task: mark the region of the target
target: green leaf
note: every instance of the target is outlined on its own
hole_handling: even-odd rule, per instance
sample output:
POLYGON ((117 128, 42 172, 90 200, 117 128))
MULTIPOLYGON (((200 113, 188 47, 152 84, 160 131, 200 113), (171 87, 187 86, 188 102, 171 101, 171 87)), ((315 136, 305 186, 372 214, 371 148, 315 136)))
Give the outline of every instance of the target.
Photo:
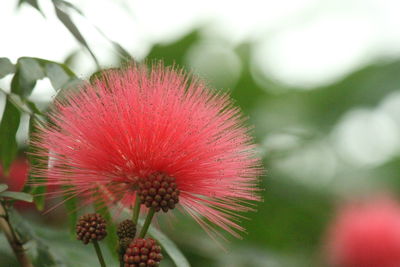
POLYGON ((158 44, 152 47, 151 51, 146 58, 150 61, 153 60, 158 60, 162 59, 166 65, 172 65, 177 64, 180 66, 185 66, 185 56, 190 48, 196 43, 200 40, 200 31, 194 31, 189 34, 185 36, 181 39, 171 44, 158 44))
POLYGON ((70 94, 73 94, 79 92, 81 89, 81 85, 85 83, 85 81, 77 79, 75 79, 68 83, 67 85, 57 92, 57 93, 54 100, 57 101, 59 101, 67 99, 70 94))
MULTIPOLYGON (((78 201, 76 197, 72 197, 67 193, 63 196, 65 203, 64 201, 64 205, 66 208, 68 216, 69 224, 70 231, 72 236, 75 237, 76 235, 76 224, 78 220, 77 209, 78 201)), ((70 186, 63 186, 63 190, 66 192, 70 191, 73 188, 70 186)))
MULTIPOLYGON (((124 61, 129 61, 133 60, 133 59, 129 52, 118 43, 112 40, 98 27, 94 25, 96 29, 103 37, 104 38, 111 43, 120 58, 124 61)), ((79 14, 79 15, 84 16, 83 12, 78 8, 74 5, 66 1, 62 0, 56 0, 57 3, 58 1, 58 6, 63 5, 68 8, 73 10, 79 14)))
POLYGON ((18 149, 18 146, 16 140, 16 134, 19 126, 20 120, 21 115, 18 109, 10 102, 7 97, 5 108, 2 119, 0 125, 0 160, 3 167, 3 171, 7 174, 10 166, 12 162, 16 157, 18 149))
POLYGON ((51 61, 39 58, 27 57, 22 57, 18 59, 17 65, 17 69, 11 83, 11 91, 16 94, 24 98, 28 97, 30 95, 36 84, 37 80, 48 77, 53 87, 56 91, 63 88, 76 84, 78 79, 76 76, 66 65, 51 61))
POLYGON ((0 184, 0 192, 2 192, 8 189, 8 185, 4 184, 0 184))
MULTIPOLYGON (((47 235, 46 237, 43 233, 33 221, 29 220, 29 221, 22 217, 20 215, 15 209, 11 209, 9 213, 12 224, 17 233, 27 250, 27 254, 33 259, 33 266, 49 267, 58 266, 56 267, 66 266, 60 259, 59 253, 54 247, 54 243, 51 243, 47 235)), ((53 235, 61 242, 66 240, 59 240, 62 239, 64 235, 61 229, 52 230, 59 235, 53 235)), ((48 226, 43 227, 46 232, 51 231, 48 226)))
POLYGON ((107 230, 108 234, 105 240, 109 249, 111 253, 115 259, 118 259, 118 252, 117 254, 118 242, 116 232, 116 226, 113 221, 110 213, 107 206, 102 203, 99 203, 95 204, 95 211, 103 216, 107 223, 107 230))
POLYGON ((132 61, 133 59, 133 58, 127 50, 118 43, 110 39, 99 27, 95 26, 94 26, 99 33, 109 42, 111 43, 118 55, 122 60, 123 61, 132 61))
MULTIPOLYGON (((38 210, 43 210, 45 205, 45 197, 44 193, 47 191, 47 187, 45 185, 45 177, 38 177, 32 174, 32 169, 34 168, 30 168, 30 171, 28 177, 28 182, 35 185, 32 187, 26 186, 23 191, 28 192, 34 196, 34 202, 38 210)), ((45 168, 47 164, 48 158, 46 157, 41 157, 37 156, 37 148, 33 147, 34 146, 29 146, 28 151, 28 158, 30 166, 34 167, 41 167, 45 168)), ((34 117, 31 115, 29 122, 29 133, 30 139, 37 130, 37 123, 34 117)))
POLYGON ((105 70, 101 70, 97 71, 93 73, 92 74, 89 78, 89 82, 92 84, 97 80, 101 79, 103 76, 103 74, 105 70))
POLYGON ((80 82, 80 81, 71 69, 67 65, 39 58, 30 58, 37 61, 42 67, 45 73, 46 77, 48 77, 54 89, 57 91, 61 89, 67 88, 72 86, 73 87, 77 86, 80 82))
POLYGON ((44 16, 44 15, 40 8, 38 4, 38 1, 36 0, 20 0, 18 4, 18 7, 24 3, 26 3, 30 5, 36 9, 44 16))
POLYGON ((72 20, 68 14, 61 9, 63 2, 61 1, 54 0, 53 2, 56 14, 58 18, 70 32, 75 38, 78 42, 82 44, 89 52, 95 62, 98 67, 99 65, 98 60, 90 48, 84 37, 82 35, 77 27, 72 20))
POLYGON ((73 66, 79 60, 78 58, 81 51, 82 50, 78 48, 70 52, 65 58, 63 62, 64 65, 69 66, 73 66))
POLYGON ((22 192, 15 192, 9 191, 5 191, 0 193, 0 197, 4 197, 27 202, 32 202, 33 200, 33 196, 29 194, 22 192))
POLYGON ((90 76, 89 81, 89 82, 93 84, 96 80, 100 80, 106 82, 104 83, 108 84, 108 81, 104 78, 106 73, 112 71, 117 71, 120 69, 118 68, 111 68, 107 69, 103 69, 95 72, 90 76))
POLYGON ((149 234, 155 238, 162 246, 163 248, 171 258, 177 267, 190 267, 190 264, 186 258, 172 240, 171 240, 165 235, 154 227, 150 227, 149 232, 149 234))
POLYGON ((51 267, 55 267, 60 266, 61 263, 57 260, 50 249, 50 246, 47 245, 42 242, 37 242, 37 248, 36 246, 37 254, 37 255, 34 261, 34 266, 51 267))
POLYGON ((31 112, 39 115, 43 115, 43 114, 38 108, 35 103, 27 100, 25 102, 26 106, 27 105, 31 112))
POLYGON ((36 107, 36 104, 24 98, 22 98, 18 95, 13 93, 8 93, 8 98, 12 104, 16 107, 23 113, 34 114, 43 115, 41 111, 36 107))
POLYGON ((44 185, 40 185, 42 186, 36 186, 32 188, 31 193, 34 197, 34 202, 38 210, 41 211, 44 209, 45 205, 45 194, 47 190, 47 187, 44 185))
POLYGON ((9 74, 13 73, 15 71, 15 67, 8 58, 0 58, 0 79, 9 74))
POLYGON ((33 58, 22 57, 18 60, 17 65, 17 70, 12 80, 11 85, 11 91, 23 97, 28 97, 32 92, 36 84, 37 80, 44 78, 45 74, 42 66, 33 58))
POLYGON ((55 90, 59 90, 61 88, 69 82, 71 78, 59 64, 51 63, 49 63, 45 65, 45 71, 48 78, 49 78, 52 85, 55 90))
POLYGON ((45 59, 32 57, 31 59, 36 60, 43 68, 50 64, 50 65, 53 64, 57 65, 62 68, 65 73, 70 77, 72 78, 76 78, 76 76, 74 73, 67 65, 60 63, 48 60, 45 59))
POLYGON ((133 58, 127 50, 118 43, 108 38, 107 38, 110 43, 111 43, 118 54, 124 61, 132 61, 133 59, 133 58))
POLYGON ((77 7, 71 3, 63 0, 57 0, 57 3, 58 1, 61 5, 62 4, 67 7, 74 10, 76 12, 82 16, 84 15, 82 11, 77 7))

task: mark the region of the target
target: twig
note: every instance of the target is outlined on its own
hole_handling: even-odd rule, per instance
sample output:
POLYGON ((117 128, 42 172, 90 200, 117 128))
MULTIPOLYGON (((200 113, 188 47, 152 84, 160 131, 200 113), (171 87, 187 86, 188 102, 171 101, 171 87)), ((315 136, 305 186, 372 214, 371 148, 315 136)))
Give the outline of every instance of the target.
POLYGON ((102 254, 100 247, 97 241, 98 240, 93 240, 92 242, 95 248, 97 256, 99 260, 100 264, 101 267, 106 267, 106 266, 103 255, 102 254))
MULTIPOLYGON (((44 122, 42 120, 39 115, 42 115, 33 111, 27 106, 28 109, 27 109, 23 106, 20 105, 13 97, 14 94, 6 92, 4 89, 0 88, 0 92, 2 92, 6 97, 20 112, 25 113, 35 118, 37 122, 43 126, 44 126, 44 122)), ((23 101, 22 99, 21 101, 23 101)), ((24 102, 23 104, 25 104, 24 102)))
POLYGON ((33 266, 30 260, 27 256, 23 247, 23 244, 19 239, 10 223, 8 213, 2 202, 0 202, 0 228, 4 233, 16 257, 18 261, 22 267, 33 267, 33 266))
POLYGON ((144 238, 151 223, 153 217, 155 213, 155 212, 154 208, 150 208, 149 210, 146 218, 140 233, 139 236, 139 238, 144 238))
POLYGON ((136 194, 136 198, 134 207, 133 211, 133 215, 132 220, 136 227, 137 224, 140 211, 141 203, 140 199, 137 193, 136 194))

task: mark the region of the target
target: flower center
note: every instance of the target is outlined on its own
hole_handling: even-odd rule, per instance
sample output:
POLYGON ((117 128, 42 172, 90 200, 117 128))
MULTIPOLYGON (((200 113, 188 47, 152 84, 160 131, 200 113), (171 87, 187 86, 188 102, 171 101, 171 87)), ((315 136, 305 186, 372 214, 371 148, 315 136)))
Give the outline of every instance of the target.
POLYGON ((159 172, 157 172, 150 175, 138 183, 139 188, 137 192, 140 198, 142 204, 149 208, 153 208, 157 212, 161 210, 165 212, 171 209, 174 209, 176 204, 179 202, 179 195, 180 193, 175 182, 175 178, 159 172))

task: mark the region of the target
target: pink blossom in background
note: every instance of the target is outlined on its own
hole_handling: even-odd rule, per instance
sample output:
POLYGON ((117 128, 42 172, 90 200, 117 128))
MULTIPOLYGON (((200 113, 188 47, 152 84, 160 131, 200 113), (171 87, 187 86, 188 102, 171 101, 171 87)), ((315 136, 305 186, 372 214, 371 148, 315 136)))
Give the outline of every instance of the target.
POLYGON ((248 202, 260 200, 257 187, 258 179, 262 171, 259 158, 255 151, 255 147, 244 117, 226 93, 217 92, 207 87, 202 81, 179 70, 158 64, 148 68, 143 65, 132 65, 122 70, 110 70, 91 84, 84 85, 78 93, 67 93, 63 99, 56 100, 50 114, 51 122, 34 137, 32 143, 39 150, 38 156, 50 156, 49 168, 35 167, 32 172, 39 178, 45 176, 47 185, 74 185, 69 194, 82 196, 89 203, 103 200, 109 204, 119 201, 127 206, 133 205, 138 181, 142 180, 156 172, 161 172, 175 178, 180 194, 179 199, 180 209, 187 212, 210 233, 215 233, 209 222, 222 228, 238 237, 236 230, 245 230, 237 223, 238 213, 252 210, 248 202))
POLYGON ((8 190, 13 191, 21 191, 23 188, 27 180, 28 172, 28 164, 25 158, 18 158, 12 163, 10 167, 9 174, 6 176, 3 172, 2 166, 0 164, 0 183, 4 183, 8 185, 8 190))
MULTIPOLYGON (((4 183, 8 185, 8 189, 7 190, 11 191, 15 191, 17 192, 22 191, 28 179, 28 173, 29 165, 27 159, 23 157, 20 157, 15 160, 11 164, 9 172, 7 176, 6 176, 0 164, 0 183, 4 183)), ((32 209, 35 206, 31 203, 20 201, 15 201, 14 207, 20 210, 32 209)))
POLYGON ((396 267, 400 266, 400 208, 399 204, 389 198, 376 198, 360 203, 355 203, 346 205, 340 209, 336 217, 331 224, 328 233, 326 244, 326 254, 328 261, 332 266, 343 267, 396 267))

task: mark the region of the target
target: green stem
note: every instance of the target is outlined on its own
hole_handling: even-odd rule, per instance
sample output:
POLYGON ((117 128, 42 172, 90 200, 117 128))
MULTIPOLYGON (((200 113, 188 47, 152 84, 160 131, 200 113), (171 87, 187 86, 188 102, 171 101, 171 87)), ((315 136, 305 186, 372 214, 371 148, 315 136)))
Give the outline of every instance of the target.
POLYGON ((0 88, 0 92, 2 92, 6 97, 20 112, 25 113, 35 118, 42 126, 44 125, 44 121, 41 119, 39 115, 44 115, 42 114, 37 113, 30 108, 26 103, 24 103, 25 100, 16 95, 15 94, 6 92, 4 89, 0 88), (19 101, 15 101, 17 100, 12 97, 19 97, 19 101))
POLYGON ((100 264, 101 267, 106 267, 106 266, 101 250, 99 245, 97 241, 98 240, 93 240, 92 242, 95 248, 97 256, 99 260, 100 264))
POLYGON ((1 200, 0 202, 0 215, 2 215, 0 218, 0 228, 6 237, 21 267, 33 267, 33 266, 30 260, 25 252, 25 250, 22 243, 16 234, 9 220, 7 209, 5 205, 1 200))
POLYGON ((138 220, 141 206, 141 202, 139 197, 137 193, 136 194, 136 198, 134 207, 133 211, 133 215, 132 220, 135 225, 137 225, 138 220))
POLYGON ((139 238, 144 238, 151 223, 153 217, 155 213, 155 212, 154 208, 150 208, 145 221, 141 230, 140 235, 139 233, 139 238))

